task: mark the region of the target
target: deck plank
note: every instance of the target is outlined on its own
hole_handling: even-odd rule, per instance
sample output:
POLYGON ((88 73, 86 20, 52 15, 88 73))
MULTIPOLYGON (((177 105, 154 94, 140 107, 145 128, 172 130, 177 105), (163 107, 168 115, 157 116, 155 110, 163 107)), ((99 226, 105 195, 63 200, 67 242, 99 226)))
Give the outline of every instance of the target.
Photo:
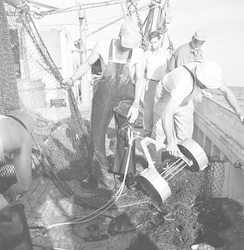
MULTIPOLYGON (((116 235, 114 236, 108 234, 108 239, 92 242, 87 242, 83 239, 88 236, 94 236, 94 232, 92 235, 86 229, 88 225, 96 223, 99 224, 100 229, 95 234, 99 235, 103 233, 107 234, 107 230, 108 224, 111 219, 102 220, 95 219, 84 223, 80 223, 76 225, 71 225, 55 226, 47 231, 30 229, 31 238, 34 246, 34 250, 39 250, 42 246, 54 249, 81 250, 88 250, 92 249, 97 250, 125 250, 129 245, 131 240, 136 234, 136 232, 116 235)), ((69 221, 76 216, 86 215, 94 211, 93 210, 76 205, 72 199, 73 198, 68 199, 63 196, 49 178, 38 178, 34 179, 31 188, 26 197, 22 201, 25 207, 25 211, 29 227, 35 226, 37 225, 46 227, 52 225, 69 221)), ((106 214, 114 217, 118 211, 107 211, 106 214)))

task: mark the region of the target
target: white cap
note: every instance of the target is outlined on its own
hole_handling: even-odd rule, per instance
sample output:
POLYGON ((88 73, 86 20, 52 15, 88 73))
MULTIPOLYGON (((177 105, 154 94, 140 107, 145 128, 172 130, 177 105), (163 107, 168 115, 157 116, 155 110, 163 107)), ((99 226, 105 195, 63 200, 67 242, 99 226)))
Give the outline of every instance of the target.
POLYGON ((209 60, 206 60, 204 61, 196 67, 196 76, 199 81, 209 89, 216 89, 220 87, 223 80, 222 68, 220 66, 217 62, 209 60))
POLYGON ((138 48, 140 45, 141 41, 141 37, 139 27, 134 22, 130 21, 127 21, 121 25, 121 30, 120 28, 121 36, 121 45, 126 48, 138 48))
POLYGON ((197 30, 194 35, 194 38, 198 40, 198 41, 202 41, 202 42, 206 41, 207 35, 205 31, 201 30, 197 30))

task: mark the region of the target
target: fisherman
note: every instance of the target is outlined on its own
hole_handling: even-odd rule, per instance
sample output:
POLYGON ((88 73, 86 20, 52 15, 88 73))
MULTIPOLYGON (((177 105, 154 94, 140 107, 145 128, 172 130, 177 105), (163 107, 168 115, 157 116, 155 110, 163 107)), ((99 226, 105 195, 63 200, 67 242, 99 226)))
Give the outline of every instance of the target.
MULTIPOLYGON (((130 123, 134 123, 138 117, 140 105, 139 104, 143 90, 144 64, 144 51, 139 47, 141 44, 141 37, 138 26, 133 22, 127 19, 121 26, 119 36, 117 39, 107 40, 102 40, 98 41, 87 60, 82 64, 78 68, 71 77, 62 81, 62 87, 70 87, 74 85, 74 82, 84 75, 97 60, 100 59, 102 70, 102 77, 94 87, 94 93, 92 102, 91 125, 91 134, 93 141, 104 157, 106 157, 105 142, 105 137, 108 126, 114 114, 113 110, 120 105, 123 105, 123 101, 129 105, 128 111, 126 115, 130 123)), ((116 143, 124 144, 125 142, 120 141, 116 143)), ((117 126, 117 133, 120 129, 117 126)))
POLYGON ((11 186, 3 195, 9 204, 18 200, 22 196, 27 193, 30 187, 32 180, 32 170, 31 166, 32 162, 31 158, 32 148, 32 139, 31 134, 34 129, 34 120, 30 114, 23 110, 15 110, 10 112, 6 115, 0 115, 0 157, 9 157, 13 154, 15 172, 17 179, 17 183, 11 186))
POLYGON ((233 92, 226 84, 223 78, 222 70, 220 66, 217 62, 209 60, 205 60, 201 62, 194 62, 178 67, 174 70, 164 76, 157 86, 155 94, 155 104, 154 108, 155 120, 152 137, 158 141, 166 143, 166 150, 171 155, 176 157, 180 155, 180 151, 177 145, 178 143, 187 138, 191 138, 193 133, 193 114, 185 111, 184 106, 188 104, 188 102, 192 100, 204 89, 219 89, 222 93, 226 100, 238 116, 244 125, 244 115, 233 92))
POLYGON ((193 36, 191 42, 184 44, 177 48, 175 52, 171 58, 169 63, 168 70, 169 72, 182 65, 195 61, 199 60, 203 60, 203 50, 201 49, 204 44, 205 44, 207 36, 206 32, 202 30, 197 30, 193 36))
MULTIPOLYGON (((188 43, 184 44, 177 48, 175 52, 172 56, 169 62, 168 69, 167 67, 168 72, 170 72, 176 68, 185 64, 187 64, 195 61, 199 61, 203 60, 203 52, 202 47, 205 43, 207 38, 207 35, 205 31, 201 30, 197 30, 193 36, 192 35, 192 40, 188 43)), ((194 109, 193 101, 191 99, 188 104, 181 108, 184 109, 185 114, 187 112, 190 117, 193 115, 194 109)), ((194 98, 196 102, 201 102, 202 100, 202 95, 212 98, 212 95, 208 92, 204 90, 203 90, 194 98)), ((193 126, 192 128, 189 129, 193 129, 193 126)))
POLYGON ((157 31, 153 31, 148 36, 150 48, 149 50, 145 52, 145 65, 146 81, 144 101, 144 114, 143 118, 144 122, 144 137, 151 137, 153 126, 153 115, 154 97, 155 89, 159 81, 162 79, 166 72, 167 66, 167 59, 168 57, 165 51, 161 46, 161 34, 157 31))

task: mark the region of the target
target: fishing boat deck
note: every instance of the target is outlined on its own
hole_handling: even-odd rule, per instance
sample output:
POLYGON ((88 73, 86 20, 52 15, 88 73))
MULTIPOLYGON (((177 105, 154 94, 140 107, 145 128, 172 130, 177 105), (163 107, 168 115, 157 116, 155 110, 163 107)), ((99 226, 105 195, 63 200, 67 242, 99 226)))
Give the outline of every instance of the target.
MULTIPOLYGON (((55 226, 47 231, 30 229, 30 233, 34 249, 35 250, 47 249, 66 250, 88 250, 92 249, 97 250, 124 250, 129 247, 130 242, 137 233, 135 232, 125 233, 111 236, 107 231, 108 224, 111 220, 110 216, 114 217, 123 211, 113 210, 103 213, 104 217, 99 217, 86 223, 80 223, 76 225, 69 225, 55 226), (100 236, 101 234, 104 239, 96 241, 86 242, 87 237, 100 236), (88 231, 87 227, 95 224, 99 225, 99 230, 92 232, 88 231), (106 220, 106 215, 108 216, 106 220)), ((48 226, 69 221, 78 216, 84 216, 94 211, 94 210, 77 205, 72 198, 65 198, 57 188, 53 182, 49 177, 45 177, 41 175, 35 177, 28 193, 22 200, 24 207, 27 220, 29 227, 36 226, 48 226)), ((81 114, 84 119, 89 119, 91 112, 90 107, 79 107, 81 114)))
MULTIPOLYGON (((76 205, 72 199, 73 198, 68 199, 63 196, 49 177, 36 176, 33 181, 31 188, 26 196, 22 198, 22 202, 24 205, 24 209, 28 224, 30 228, 30 233, 34 250, 48 249, 67 250, 88 250, 92 249, 97 250, 124 250, 128 248, 132 239, 136 236, 137 232, 136 231, 115 235, 111 235, 107 233, 108 220, 104 219, 98 218, 86 223, 74 225, 69 225, 55 226, 46 231, 41 229, 31 229, 35 226, 41 226, 48 227, 48 226, 69 221, 76 216, 83 216, 92 212, 93 210, 76 205), (89 242, 86 241, 86 237, 98 236, 99 235, 105 235, 104 238, 97 241, 89 242), (93 225, 95 224, 99 225, 100 229, 98 231, 90 232, 87 229, 89 225, 93 225)), ((237 250, 244 249, 244 220, 242 206, 233 200, 227 199, 220 199, 224 210, 230 219, 232 224, 231 228, 221 232, 221 236, 227 241, 228 248, 215 248, 223 250, 225 249, 232 250, 237 250)), ((117 216, 115 215, 122 211, 111 211, 105 213, 105 215, 112 216, 117 216)))
MULTIPOLYGON (((111 220, 110 216, 114 217, 123 211, 114 210, 103 213, 109 218, 104 217, 95 219, 86 223, 82 223, 75 225, 69 225, 55 226, 46 231, 39 229, 30 229, 30 233, 33 245, 35 250, 47 249, 72 250, 88 250, 92 249, 97 250, 126 250, 130 245, 131 240, 139 233, 135 231, 114 235, 108 234, 108 224, 111 220), (87 231, 88 226, 95 224, 99 225, 99 230, 92 232, 87 231), (102 235, 103 239, 87 242, 86 237, 98 236, 102 235)), ((60 192, 49 177, 39 175, 34 177, 33 182, 29 191, 26 196, 21 199, 23 203, 28 224, 30 228, 37 225, 47 227, 54 224, 66 222, 71 220, 77 216, 84 216, 95 210, 82 207, 77 205, 72 198, 65 198, 60 192)), ((230 218, 232 226, 228 229, 221 232, 221 236, 225 239, 227 247, 217 249, 222 250, 237 250, 244 249, 244 224, 243 207, 235 201, 230 199, 220 199, 221 204, 228 217, 230 218)), ((90 108, 81 109, 82 117, 86 119, 90 118, 90 108)), ((140 144, 136 142, 136 147, 139 148, 140 144)))
MULTIPOLYGON (((95 210, 84 208, 75 204, 72 199, 66 199, 58 190, 50 178, 38 176, 34 178, 31 188, 26 196, 22 198, 22 202, 24 205, 24 209, 28 224, 30 228, 30 233, 34 249, 35 250, 47 249, 72 250, 90 250, 88 249, 104 250, 109 249, 124 250, 129 247, 131 239, 135 236, 135 232, 120 234, 112 236, 107 234, 107 227, 108 221, 99 218, 89 222, 81 224, 56 226, 46 231, 41 229, 31 229, 35 226, 42 226, 46 227, 52 225, 69 221, 76 216, 83 216, 95 210), (84 238, 98 235, 104 235, 105 239, 92 242, 86 242, 84 238), (99 225, 100 229, 92 233, 87 230, 87 227, 92 224, 96 224, 99 225)), ((116 211, 112 212, 107 212, 104 214, 111 216, 115 215, 116 211)))
MULTIPOLYGON (((56 224, 68 222, 78 216, 84 216, 94 211, 94 210, 76 205, 72 197, 65 198, 49 177, 41 175, 34 175, 33 181, 29 192, 21 200, 24 206, 25 215, 26 215, 34 250, 50 249, 61 250, 88 250, 92 249, 97 250, 125 250, 129 248, 131 240, 139 233, 135 231, 113 235, 108 233, 108 225, 112 218, 123 212, 118 210, 106 211, 103 217, 99 217, 85 223, 81 223, 74 225, 63 225, 57 226, 56 224), (90 225, 99 225, 99 229, 93 232, 88 230, 90 225), (47 231, 41 228, 33 229, 37 226, 46 228, 51 227, 47 231), (92 240, 87 242, 88 236, 92 240), (95 238, 100 235, 102 239, 95 238), (50 225, 56 225, 52 227, 50 225)), ((221 236, 225 239, 228 247, 222 248, 215 248, 221 250, 237 250, 244 249, 244 224, 243 207, 234 200, 221 198, 220 201, 224 210, 231 221, 232 227, 221 232, 221 236)), ((81 110, 82 118, 89 118, 90 114, 90 109, 81 110)), ((139 143, 136 143, 137 150, 140 147, 139 143)))

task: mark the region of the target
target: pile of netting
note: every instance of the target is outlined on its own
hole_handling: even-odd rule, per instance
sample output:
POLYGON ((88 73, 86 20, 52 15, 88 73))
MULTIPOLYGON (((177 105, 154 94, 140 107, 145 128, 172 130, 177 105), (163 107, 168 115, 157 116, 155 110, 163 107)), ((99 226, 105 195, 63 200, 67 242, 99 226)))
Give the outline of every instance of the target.
MULTIPOLYGON (((6 4, 4 5, 7 19, 5 30, 10 32, 8 36, 10 41, 6 42, 12 50, 13 54, 12 58, 14 67, 11 74, 16 77, 12 80, 14 87, 8 86, 9 89, 4 90, 1 96, 5 96, 10 102, 13 98, 17 103, 15 108, 5 103, 3 104, 6 109, 0 113, 5 114, 8 110, 15 109, 20 107, 28 110, 32 115, 36 122, 36 127, 33 135, 35 152, 34 153, 36 161, 40 160, 40 163, 48 174, 59 188, 67 195, 74 196, 78 204, 87 205, 94 207, 98 207, 111 198, 112 192, 106 188, 103 178, 103 174, 101 170, 104 164, 90 139, 89 126, 89 122, 81 117, 72 90, 66 91, 59 86, 62 78, 59 72, 47 50, 38 32, 31 16, 23 9, 6 4), (16 89, 16 98, 9 92, 16 89)), ((11 71, 6 71, 6 80, 11 71)))
MULTIPOLYGON (((133 250, 138 249, 142 250, 151 249, 191 249, 190 246, 199 243, 203 243, 216 248, 225 248, 229 243, 222 235, 223 231, 228 229, 232 226, 230 219, 223 208, 221 199, 223 190, 223 177, 224 162, 217 159, 210 159, 208 167, 204 171, 198 172, 192 172, 186 169, 169 181, 169 185, 172 193, 170 197, 159 207, 153 202, 134 207, 127 208, 125 213, 132 221, 134 225, 138 225, 140 232, 132 241, 129 250, 133 250)), ((144 194, 138 191, 131 194, 136 198, 133 200, 138 200, 137 195, 143 199, 144 194)))
MULTIPOLYGON (((107 204, 112 204, 108 208, 123 208, 125 216, 129 218, 134 226, 140 233, 131 243, 130 249, 157 249, 188 249, 191 244, 197 242, 200 232, 204 232, 203 216, 199 219, 206 209, 196 204, 207 204, 199 201, 199 197, 216 197, 222 190, 224 166, 216 167, 215 162, 209 164, 205 172, 195 173, 184 170, 169 183, 172 193, 165 203, 159 205, 148 196, 139 187, 135 186, 128 189, 125 186, 121 197, 115 197, 122 183, 108 173, 106 164, 92 143, 90 136, 90 124, 86 119, 82 118, 73 94, 72 90, 66 91, 60 87, 61 76, 41 38, 31 17, 26 10, 1 1, 0 12, 0 55, 0 80, 1 86, 0 90, 1 114, 5 114, 11 110, 21 108, 28 110, 33 116, 36 122, 36 127, 33 134, 35 144, 33 150, 33 169, 40 169, 40 172, 48 175, 63 195, 74 198, 76 204, 93 208, 99 208, 107 204), (142 239, 148 239, 147 243, 142 244, 142 239)), ((1 160, 0 174, 1 192, 3 192, 16 181, 13 164, 13 159, 11 158, 1 160)), ((136 163, 137 170, 141 170, 147 165, 145 156, 137 150, 136 163)), ((206 233, 201 235, 207 243, 206 233)))

